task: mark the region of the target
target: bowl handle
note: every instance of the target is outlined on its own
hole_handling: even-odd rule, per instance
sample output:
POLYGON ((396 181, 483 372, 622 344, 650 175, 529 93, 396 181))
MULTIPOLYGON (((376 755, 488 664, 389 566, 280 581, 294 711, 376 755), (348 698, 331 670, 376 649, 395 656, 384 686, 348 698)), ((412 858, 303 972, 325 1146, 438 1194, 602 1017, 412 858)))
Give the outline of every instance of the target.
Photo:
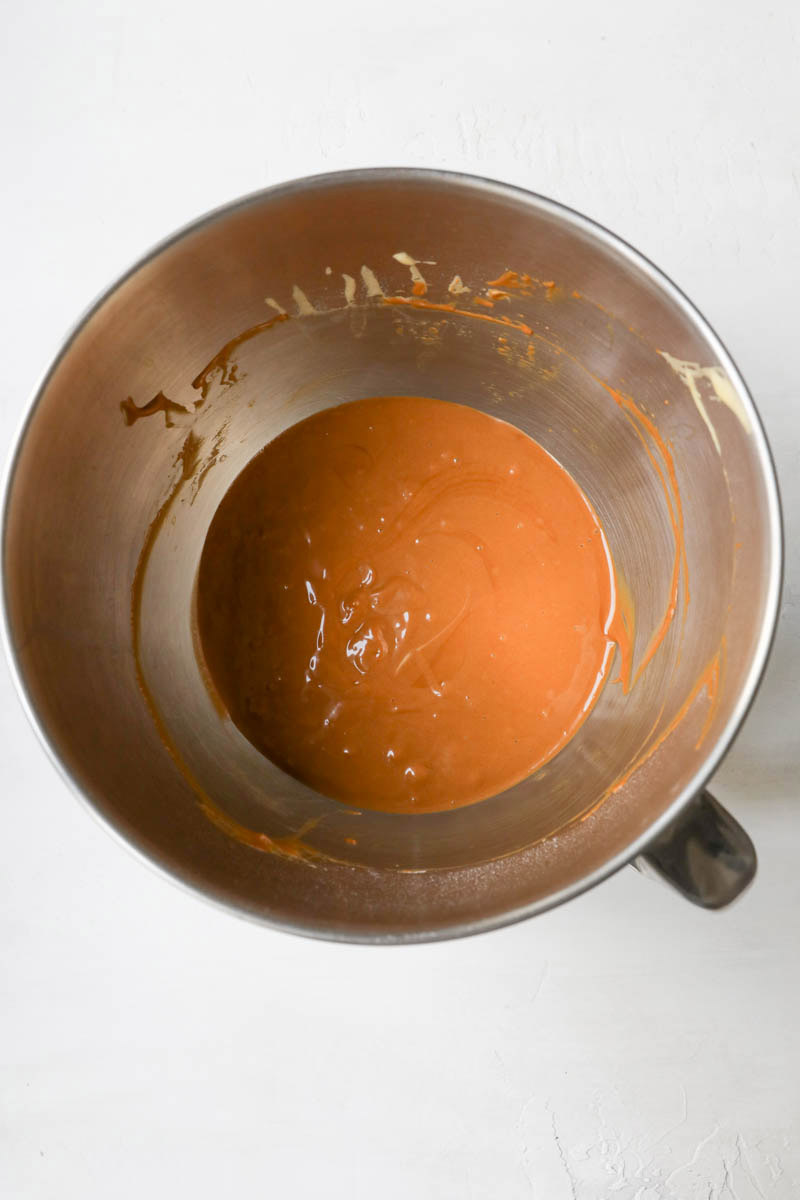
POLYGON ((645 874, 658 877, 668 883, 690 901, 707 909, 719 909, 731 903, 747 888, 756 873, 757 857, 751 838, 732 816, 707 791, 703 791, 653 843, 634 861, 634 865, 645 874))

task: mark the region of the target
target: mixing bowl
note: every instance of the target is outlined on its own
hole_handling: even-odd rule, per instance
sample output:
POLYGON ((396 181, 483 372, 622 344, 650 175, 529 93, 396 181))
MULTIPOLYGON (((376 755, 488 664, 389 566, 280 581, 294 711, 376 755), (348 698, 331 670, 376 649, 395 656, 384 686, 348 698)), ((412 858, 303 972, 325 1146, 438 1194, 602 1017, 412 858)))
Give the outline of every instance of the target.
POLYGON ((748 836, 703 788, 739 728, 762 674, 776 620, 782 571, 778 492, 764 433, 742 378, 713 331, 676 287, 629 246, 585 218, 539 196, 489 181, 435 171, 386 169, 326 175, 267 189, 206 216, 159 245, 107 291, 73 329, 36 391, 11 460, 6 490, 3 545, 5 637, 21 694, 32 721, 63 774, 112 830, 170 876, 229 908, 287 930, 342 940, 413 941, 485 930, 541 911, 581 892, 631 860, 654 869, 698 903, 715 908, 733 899, 752 878, 756 858, 748 836), (284 428, 326 406, 378 395, 419 395, 459 401, 517 424, 567 467, 600 515, 617 568, 620 604, 634 645, 630 686, 610 681, 576 736, 540 771, 497 797, 454 811, 410 816, 363 810, 320 796, 264 759, 219 709, 208 686, 194 625, 195 581, 205 535, 222 495, 247 461, 284 428))

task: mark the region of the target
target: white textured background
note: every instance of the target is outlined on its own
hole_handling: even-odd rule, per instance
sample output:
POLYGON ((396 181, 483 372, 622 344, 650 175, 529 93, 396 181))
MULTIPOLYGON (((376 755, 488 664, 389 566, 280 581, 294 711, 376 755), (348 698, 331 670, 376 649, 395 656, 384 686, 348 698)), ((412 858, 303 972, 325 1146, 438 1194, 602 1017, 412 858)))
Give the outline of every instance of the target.
POLYGON ((566 908, 519 927, 464 942, 388 951, 310 943, 245 925, 184 895, 125 855, 72 799, 36 745, 3 668, 0 683, 2 818, 0 833, 0 1196, 14 1200, 253 1196, 405 1200, 787 1200, 800 1196, 800 822, 796 800, 800 775, 800 405, 797 367, 800 267, 800 41, 795 0, 538 4, 535 0, 301 3, 110 0, 7 4, 0 11, 1 232, 2 236, 0 438, 8 442, 39 369, 78 310, 150 243, 203 210, 263 184, 332 168, 386 164, 442 166, 497 176, 563 200, 620 232, 669 272, 709 316, 748 378, 776 451, 787 517, 788 573, 780 638, 760 700, 714 788, 757 840, 762 866, 755 888, 729 913, 706 915, 629 870, 566 908))

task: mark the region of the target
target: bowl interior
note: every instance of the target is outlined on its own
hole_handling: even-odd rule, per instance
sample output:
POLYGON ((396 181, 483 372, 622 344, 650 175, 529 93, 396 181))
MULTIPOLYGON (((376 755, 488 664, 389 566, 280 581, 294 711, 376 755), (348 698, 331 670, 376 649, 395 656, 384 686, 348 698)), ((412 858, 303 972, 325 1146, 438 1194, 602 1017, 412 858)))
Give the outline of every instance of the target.
POLYGON ((337 936, 420 936, 497 919, 558 897, 626 852, 685 791, 721 747, 766 646, 777 578, 775 496, 761 433, 745 390, 714 338, 644 263, 577 217, 510 189, 435 174, 381 172, 333 177, 273 190, 205 220, 156 252, 107 295, 79 328, 43 383, 17 455, 8 498, 4 557, 9 636, 24 688, 49 743, 76 784, 116 829, 170 872, 220 900, 290 927, 337 936), (357 810, 318 795, 267 762, 217 709, 205 683, 194 623, 194 588, 205 534, 221 497, 246 462, 282 429, 324 407, 371 395, 425 395, 466 403, 520 426, 568 468, 599 512, 620 577, 621 601, 635 617, 632 688, 610 682, 584 725, 556 759, 502 796, 451 812, 408 817, 357 810))

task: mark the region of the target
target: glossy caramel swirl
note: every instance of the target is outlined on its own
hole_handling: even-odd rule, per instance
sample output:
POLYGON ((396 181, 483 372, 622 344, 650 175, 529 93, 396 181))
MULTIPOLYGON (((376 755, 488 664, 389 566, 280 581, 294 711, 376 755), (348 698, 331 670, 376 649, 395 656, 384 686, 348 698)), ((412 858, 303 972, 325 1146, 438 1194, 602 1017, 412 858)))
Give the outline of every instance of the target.
POLYGON ((434 399, 391 397, 362 400, 323 411, 283 432, 246 466, 223 498, 207 535, 198 579, 198 621, 203 653, 221 699, 241 733, 279 766, 328 796, 362 807, 401 812, 433 811, 470 803, 500 792, 554 757, 584 720, 607 675, 613 657, 614 575, 605 539, 588 500, 570 476, 545 450, 518 429, 471 408, 434 399))

